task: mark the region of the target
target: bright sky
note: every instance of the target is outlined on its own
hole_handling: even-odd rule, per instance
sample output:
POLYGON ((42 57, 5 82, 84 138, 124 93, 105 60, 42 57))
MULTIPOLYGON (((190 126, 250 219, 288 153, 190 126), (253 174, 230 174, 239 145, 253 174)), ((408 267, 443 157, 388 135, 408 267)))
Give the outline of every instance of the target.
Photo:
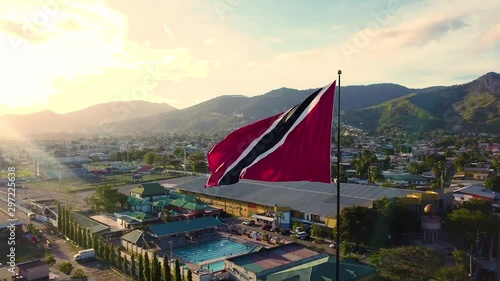
POLYGON ((143 100, 167 103, 178 108, 184 108, 217 96, 229 94, 257 95, 281 87, 304 89, 324 86, 336 78, 337 69, 343 69, 342 85, 392 82, 411 87, 424 87, 436 85, 449 85, 467 82, 490 71, 500 72, 500 0, 467 1, 457 0, 427 1, 295 0, 143 0, 139 1, 109 0, 0 0, 0 115, 12 113, 26 113, 48 109, 58 113, 73 111, 98 103, 121 100, 143 100))

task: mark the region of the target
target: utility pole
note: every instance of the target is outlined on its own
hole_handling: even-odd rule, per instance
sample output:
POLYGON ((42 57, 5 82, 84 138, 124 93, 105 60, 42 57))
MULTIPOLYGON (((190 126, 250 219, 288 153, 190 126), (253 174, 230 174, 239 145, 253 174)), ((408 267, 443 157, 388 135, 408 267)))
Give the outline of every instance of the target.
POLYGON ((471 279, 472 280, 473 280, 472 265, 472 261, 473 261, 472 257, 473 245, 471 242, 471 247, 469 255, 469 275, 471 279))

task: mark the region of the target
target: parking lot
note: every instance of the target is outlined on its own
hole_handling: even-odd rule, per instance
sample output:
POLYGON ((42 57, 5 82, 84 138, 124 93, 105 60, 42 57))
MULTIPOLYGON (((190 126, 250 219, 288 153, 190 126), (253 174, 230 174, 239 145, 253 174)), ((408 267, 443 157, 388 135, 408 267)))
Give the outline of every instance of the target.
MULTIPOLYGON (((273 237, 277 237, 281 239, 290 241, 291 239, 290 235, 285 235, 267 230, 265 229, 263 230, 261 225, 257 223, 254 224, 250 223, 243 223, 246 221, 253 220, 251 219, 229 218, 224 221, 225 223, 234 227, 238 227, 253 231, 262 232, 273 237)), ((323 249, 327 254, 331 255, 335 255, 337 251, 333 248, 330 248, 331 240, 325 240, 325 243, 313 243, 313 239, 309 237, 303 240, 301 239, 296 239, 295 242, 303 245, 309 247, 313 247, 323 249)))

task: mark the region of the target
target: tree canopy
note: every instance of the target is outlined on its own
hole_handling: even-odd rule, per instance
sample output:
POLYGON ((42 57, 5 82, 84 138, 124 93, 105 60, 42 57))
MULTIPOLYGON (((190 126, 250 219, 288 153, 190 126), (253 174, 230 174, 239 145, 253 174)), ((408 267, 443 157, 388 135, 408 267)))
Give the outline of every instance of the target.
POLYGON ((493 191, 498 192, 500 192, 500 175, 497 175, 487 179, 484 184, 485 186, 493 191))
POLYGON ((358 206, 352 206, 354 207, 343 208, 340 214, 340 235, 342 240, 349 241, 358 244, 371 244, 372 239, 377 237, 374 234, 374 230, 375 224, 378 220, 377 213, 375 210, 366 207, 358 206))
POLYGON ((441 254, 429 248, 420 246, 406 246, 402 247, 387 249, 381 249, 380 252, 371 257, 370 261, 382 277, 388 280, 395 281, 426 281, 432 278, 444 264, 444 260, 441 254))
POLYGON ((100 211, 113 212, 118 209, 124 207, 127 202, 127 197, 124 193, 119 192, 117 188, 113 188, 109 186, 101 186, 96 188, 96 191, 89 197, 88 201, 90 204, 92 209, 96 211, 100 211))
POLYGON ((484 199, 471 199, 469 200, 464 202, 462 206, 462 208, 464 208, 473 211, 480 211, 484 214, 489 216, 492 212, 492 202, 484 199))
POLYGON ((195 172, 204 173, 208 172, 207 171, 207 166, 205 158, 206 158, 204 154, 201 152, 197 152, 190 154, 188 158, 190 164, 192 168, 195 172))
POLYGON ((380 227, 385 227, 392 237, 403 233, 404 232, 414 231, 417 224, 417 219, 415 215, 404 205, 400 198, 395 198, 389 199, 385 196, 380 199, 373 202, 373 208, 383 217, 379 221, 380 227))
POLYGON ((472 210, 464 208, 460 208, 452 211, 448 216, 447 219, 448 224, 451 229, 455 230, 459 233, 465 234, 465 238, 470 244, 475 238, 477 230, 481 232, 484 231, 491 233, 494 229, 495 225, 494 219, 490 216, 485 214, 479 210, 472 210))

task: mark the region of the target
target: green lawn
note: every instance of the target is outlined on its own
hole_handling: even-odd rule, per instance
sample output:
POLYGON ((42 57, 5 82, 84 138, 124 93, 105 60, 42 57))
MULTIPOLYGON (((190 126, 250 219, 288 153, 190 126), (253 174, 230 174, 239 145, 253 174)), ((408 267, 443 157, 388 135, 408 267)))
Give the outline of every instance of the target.
MULTIPOLYGON (((78 179, 66 180, 62 180, 60 185, 58 180, 49 180, 39 181, 27 184, 28 189, 29 188, 50 190, 52 191, 73 192, 78 190, 87 189, 94 189, 100 186, 109 185, 115 187, 123 186, 128 184, 132 184, 132 174, 121 174, 119 175, 106 175, 98 178, 78 179)), ((143 175, 143 181, 153 181, 172 178, 177 176, 161 175, 143 175)))
MULTIPOLYGON (((15 176, 16 178, 33 177, 33 166, 29 165, 14 165, 13 168, 14 166, 16 170, 15 172, 15 176)), ((7 170, 8 167, 2 166, 2 172, 1 170, 2 175, 6 175, 6 173, 10 173, 7 170)))
POLYGON ((41 189, 55 191, 69 192, 77 190, 84 188, 91 187, 91 185, 82 185, 77 182, 62 181, 60 185, 58 180, 48 180, 44 181, 39 181, 31 183, 28 183, 26 187, 36 189, 41 189))

